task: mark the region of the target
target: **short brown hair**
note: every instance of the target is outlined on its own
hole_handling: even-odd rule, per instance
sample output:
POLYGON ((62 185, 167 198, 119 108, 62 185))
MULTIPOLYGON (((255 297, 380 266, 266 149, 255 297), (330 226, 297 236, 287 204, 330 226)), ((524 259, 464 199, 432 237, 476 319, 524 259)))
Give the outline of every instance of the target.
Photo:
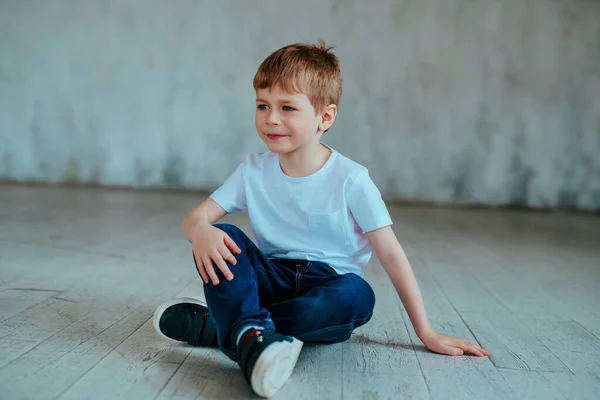
POLYGON ((318 114, 325 107, 331 104, 338 106, 342 93, 342 76, 338 59, 332 52, 335 46, 327 46, 323 40, 319 40, 317 45, 297 43, 286 46, 270 54, 259 67, 254 78, 253 85, 255 90, 271 88, 279 85, 284 90, 293 93, 301 93, 306 95, 318 114))

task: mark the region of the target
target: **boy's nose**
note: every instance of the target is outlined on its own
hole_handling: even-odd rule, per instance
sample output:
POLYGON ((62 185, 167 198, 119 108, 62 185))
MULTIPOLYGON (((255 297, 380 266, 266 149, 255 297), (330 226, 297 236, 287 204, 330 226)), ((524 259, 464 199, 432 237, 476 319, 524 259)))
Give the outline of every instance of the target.
POLYGON ((267 121, 268 124, 273 125, 277 125, 280 123, 280 119, 278 113, 276 112, 271 111, 268 116, 267 121))

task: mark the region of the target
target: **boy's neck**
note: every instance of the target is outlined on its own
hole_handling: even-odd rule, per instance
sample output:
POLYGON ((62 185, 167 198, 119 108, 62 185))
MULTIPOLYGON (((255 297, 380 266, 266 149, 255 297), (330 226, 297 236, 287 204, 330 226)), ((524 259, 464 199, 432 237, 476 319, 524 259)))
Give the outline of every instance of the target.
POLYGON ((287 176, 297 178, 305 177, 313 174, 320 170, 327 162, 332 152, 325 146, 319 142, 315 146, 305 147, 290 153, 279 153, 279 159, 280 167, 287 176))

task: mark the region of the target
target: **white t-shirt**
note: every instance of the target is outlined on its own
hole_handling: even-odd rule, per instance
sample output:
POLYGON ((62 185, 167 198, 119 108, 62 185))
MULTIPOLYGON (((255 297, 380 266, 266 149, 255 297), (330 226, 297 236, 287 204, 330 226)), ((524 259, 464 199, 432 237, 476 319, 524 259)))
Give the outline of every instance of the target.
POLYGON ((320 261, 328 264, 339 273, 355 273, 361 276, 372 255, 372 247, 365 233, 392 224, 389 213, 378 189, 371 179, 366 168, 328 147, 332 151, 329 159, 322 168, 310 176, 295 178, 285 175, 279 164, 279 156, 273 152, 252 153, 238 167, 222 186, 210 195, 229 214, 247 210, 258 247, 268 257, 320 261))

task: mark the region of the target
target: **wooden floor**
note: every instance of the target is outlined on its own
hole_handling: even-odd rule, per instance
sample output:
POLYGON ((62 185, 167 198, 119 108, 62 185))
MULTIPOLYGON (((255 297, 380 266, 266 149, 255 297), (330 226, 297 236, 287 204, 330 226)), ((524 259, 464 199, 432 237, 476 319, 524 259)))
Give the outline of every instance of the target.
MULTIPOLYGON (((347 343, 327 346, 306 346, 291 379, 275 399, 600 399, 600 217, 577 215, 391 207, 395 230, 405 248, 418 277, 433 325, 443 332, 475 340, 492 352, 490 358, 450 357, 429 353, 416 337, 389 281, 374 256, 366 276, 378 294, 374 320, 357 331, 347 343)), ((189 194, 141 193, 86 189, 31 188, 0 186, 0 399, 171 399, 254 398, 234 363, 214 349, 202 349, 165 342, 154 332, 150 319, 156 305, 166 299, 180 295, 202 296, 200 281, 191 262, 190 246, 180 233, 181 216, 204 198, 189 194)), ((249 232, 248 218, 243 215, 226 218, 249 232)))

